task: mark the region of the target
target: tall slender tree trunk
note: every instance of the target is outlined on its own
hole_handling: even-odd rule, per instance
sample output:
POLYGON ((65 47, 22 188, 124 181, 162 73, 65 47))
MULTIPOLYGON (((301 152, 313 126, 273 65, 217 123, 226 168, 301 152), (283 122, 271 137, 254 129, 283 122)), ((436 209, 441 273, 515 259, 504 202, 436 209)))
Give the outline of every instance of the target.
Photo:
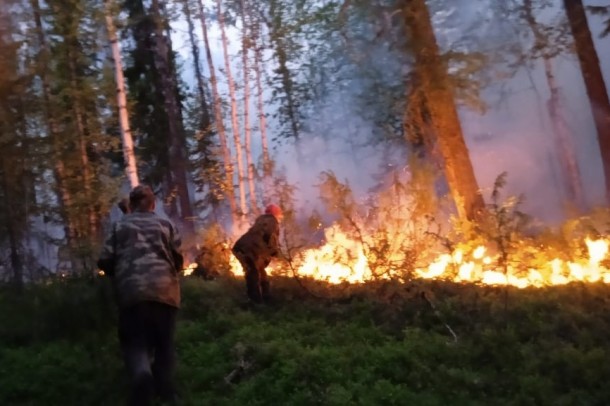
POLYGON ((245 194, 243 156, 240 131, 238 122, 235 83, 232 76, 231 63, 228 52, 228 40, 226 35, 223 12, 222 14, 221 0, 216 0, 218 21, 220 26, 226 74, 228 82, 231 110, 231 118, 233 138, 236 154, 238 177, 238 185, 240 197, 240 207, 241 215, 247 214, 246 193, 245 194))
POLYGON ((550 96, 547 102, 547 106, 558 148, 564 174, 564 178, 567 178, 567 187, 568 199, 577 207, 581 209, 585 209, 585 201, 580 171, 574 150, 574 146, 571 140, 569 127, 565 118, 565 113, 561 97, 561 93, 556 81, 552 66, 552 61, 548 58, 544 58, 545 74, 549 88, 550 96))
POLYGON ((116 30, 113 18, 111 0, 104 0, 105 10, 105 20, 111 47, 114 63, 115 77, 117 93, 117 101, 122 139, 123 153, 126 168, 125 169, 131 188, 135 187, 139 184, 133 139, 128 117, 126 91, 120 47, 116 33, 116 30))
POLYGON ((221 146, 226 180, 225 194, 230 206, 232 223, 235 225, 236 221, 237 206, 235 198, 233 182, 233 173, 234 175, 231 153, 227 141, 226 133, 223 120, 222 103, 218 90, 218 85, 208 37, 207 27, 205 15, 203 7, 202 0, 197 0, 199 8, 199 18, 201 23, 207 61, 210 73, 210 82, 212 89, 213 102, 215 119, 215 124, 221 146))
POLYGON ((263 162, 263 189, 264 199, 268 198, 271 180, 272 166, 270 158, 267 131, 266 118, 264 110, 264 102, 262 82, 262 48, 261 39, 262 41, 261 24, 257 19, 253 27, 254 57, 254 68, 257 93, 257 111, 259 122, 259 128, 261 139, 263 162))
POLYGON ((579 61, 597 130, 605 177, 606 199, 610 203, 610 101, 598 57, 588 23, 582 0, 564 0, 564 4, 574 40, 576 51, 579 61))
POLYGON ((204 134, 208 134, 211 125, 209 112, 202 69, 200 59, 200 53, 195 34, 195 28, 189 2, 189 0, 183 0, 183 10, 186 18, 188 29, 189 40, 191 48, 191 52, 193 57, 193 65, 195 73, 197 86, 197 93, 199 98, 201 118, 199 130, 204 134))
POLYGON ((250 87, 249 78, 250 72, 248 60, 248 55, 250 47, 248 31, 246 1, 241 0, 242 40, 242 59, 244 82, 244 124, 245 146, 247 169, 247 176, 249 192, 251 210, 257 211, 257 196, 254 179, 254 166, 252 157, 251 142, 250 107, 250 87))
POLYGON ((448 76, 447 67, 441 56, 432 25, 429 12, 425 0, 411 0, 403 3, 403 12, 407 28, 411 34, 413 50, 416 57, 416 71, 429 101, 429 109, 433 128, 436 134, 444 164, 446 178, 460 218, 473 220, 485 208, 483 199, 480 193, 462 130, 454 99, 453 87, 448 76))
POLYGON ((87 137, 80 96, 80 90, 77 79, 77 73, 75 60, 71 50, 75 47, 70 47, 67 55, 69 71, 70 82, 74 96, 72 102, 72 110, 76 132, 78 149, 82 174, 82 185, 87 206, 88 227, 84 226, 81 232, 88 228, 89 238, 97 238, 98 225, 97 214, 93 206, 92 191, 92 177, 90 164, 87 149, 87 137))
MULTIPOLYGON (((543 52, 543 59, 545 74, 550 93, 549 99, 547 102, 547 107, 551 121, 553 133, 559 153, 563 176, 567 181, 566 187, 569 201, 574 204, 579 208, 584 208, 584 197, 580 172, 574 150, 574 146, 571 140, 571 134, 565 118, 565 114, 561 97, 561 93, 555 78, 551 57, 543 52)), ((523 0, 523 4, 524 18, 533 34, 535 42, 534 45, 535 48, 544 50, 546 42, 544 36, 539 27, 534 14, 532 0, 523 0)))
MULTIPOLYGON (((62 213, 64 224, 64 231, 67 244, 69 249, 71 249, 75 235, 75 226, 72 219, 68 214, 68 210, 72 204, 72 196, 66 185, 65 169, 61 155, 61 151, 62 145, 59 139, 59 130, 52 107, 53 103, 51 97, 50 85, 47 70, 43 68, 40 72, 42 87, 43 104, 47 129, 51 141, 52 149, 53 171, 54 177, 57 185, 55 189, 62 213)), ((33 12, 35 22, 37 37, 41 51, 40 65, 45 66, 48 62, 50 52, 43 28, 42 24, 39 0, 30 0, 33 12)))
POLYGON ((277 70, 280 75, 283 89, 286 97, 285 114, 289 121, 291 134, 297 142, 300 140, 300 121, 298 115, 298 107, 294 95, 294 85, 288 63, 288 55, 286 52, 286 47, 283 40, 283 20, 281 12, 278 8, 277 0, 271 0, 269 4, 269 11, 272 21, 268 23, 270 31, 270 38, 274 45, 277 61, 279 66, 277 70))
POLYGON ((168 137, 167 144, 168 148, 169 172, 168 184, 170 188, 169 194, 175 193, 179 200, 180 215, 184 227, 191 233, 194 228, 192 222, 188 221, 193 215, 188 188, 186 159, 185 152, 185 135, 182 121, 181 108, 178 98, 178 90, 176 86, 175 73, 171 63, 171 50, 169 44, 170 39, 166 37, 164 16, 161 11, 159 0, 151 0, 150 13, 154 21, 154 58, 155 66, 159 73, 161 90, 168 120, 168 137))

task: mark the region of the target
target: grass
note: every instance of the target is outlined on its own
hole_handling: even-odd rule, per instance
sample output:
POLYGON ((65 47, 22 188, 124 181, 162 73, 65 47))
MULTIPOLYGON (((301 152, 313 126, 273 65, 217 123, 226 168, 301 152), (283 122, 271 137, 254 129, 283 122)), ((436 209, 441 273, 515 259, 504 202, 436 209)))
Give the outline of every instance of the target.
MULTIPOLYGON (((610 378, 610 286, 602 284, 580 284, 542 289, 510 290, 506 303, 503 289, 434 282, 419 283, 407 289, 383 283, 346 288, 317 285, 315 291, 337 299, 319 299, 308 295, 290 279, 273 279, 278 304, 258 309, 248 309, 244 305, 242 280, 183 280, 183 302, 177 334, 178 369, 177 379, 184 405, 571 405, 610 405, 610 392, 605 387, 610 378), (223 379, 241 362, 251 365, 229 384, 223 379), (425 291, 440 311, 440 320, 420 294, 425 291), (455 343, 444 322, 454 329, 459 339, 455 343)), ((0 405, 113 405, 125 403, 126 387, 115 331, 116 314, 107 281, 68 280, 29 288, 21 297, 0 289, 0 405)))

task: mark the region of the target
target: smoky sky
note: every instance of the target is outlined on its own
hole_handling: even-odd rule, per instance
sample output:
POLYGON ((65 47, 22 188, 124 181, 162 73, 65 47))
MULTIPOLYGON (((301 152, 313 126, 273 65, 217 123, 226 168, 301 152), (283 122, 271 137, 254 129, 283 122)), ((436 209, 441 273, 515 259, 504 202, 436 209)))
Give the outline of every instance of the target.
MULTIPOLYGON (((509 173, 504 195, 525 195, 523 210, 547 223, 557 223, 565 217, 565 196, 553 131, 546 105, 549 95, 541 60, 512 72, 511 78, 493 77, 493 73, 502 72, 501 64, 493 65, 487 73, 491 78, 479 94, 486 107, 483 114, 461 103, 459 111, 463 130, 477 179, 485 197, 488 197, 496 177, 503 172, 509 173)), ((306 208, 318 207, 316 186, 321 171, 333 171, 339 179, 349 182, 356 194, 363 198, 376 182, 376 176, 386 165, 404 166, 405 151, 391 143, 392 155, 379 144, 373 145, 367 142, 369 136, 378 129, 379 124, 368 119, 362 112, 359 99, 366 84, 352 81, 350 89, 337 88, 330 92, 311 109, 305 118, 301 149, 306 159, 297 162, 294 146, 287 142, 276 145, 273 152, 278 167, 297 188, 297 205, 306 208)), ((578 62, 574 53, 566 53, 553 58, 552 62, 561 92, 563 109, 577 157, 587 203, 590 208, 604 203, 604 181, 596 131, 578 62)), ((500 30, 499 16, 490 11, 492 0, 460 0, 451 2, 435 0, 429 2, 439 44, 443 50, 483 51, 502 46, 512 41, 526 41, 522 45, 527 48, 527 36, 516 38, 507 30, 500 30)), ((610 39, 597 36, 603 29, 601 17, 589 16, 589 21, 599 55, 607 87, 610 74, 610 53, 602 51, 610 48, 610 39)), ((184 60, 184 74, 187 83, 193 83, 190 55, 186 43, 185 25, 179 23, 175 36, 178 43, 177 49, 184 60)), ((279 133, 279 124, 273 114, 278 105, 267 86, 265 94, 270 136, 279 133)), ((218 30, 215 24, 211 24, 210 35, 217 70, 223 66, 218 30)), ((230 51, 236 68, 240 63, 239 53, 240 39, 238 29, 229 28, 230 51)), ((539 16, 543 23, 562 17, 561 1, 557 1, 539 16)), ((253 149, 260 156, 260 143, 255 135, 253 149)), ((226 93, 225 77, 221 73, 221 93, 226 93)), ((241 80, 241 71, 237 68, 233 70, 237 81, 241 80)), ((396 76, 388 75, 388 81, 396 81, 396 76)), ((381 57, 376 54, 372 61, 379 61, 381 57)), ((202 66, 208 71, 206 63, 202 59, 202 66)), ((590 0, 585 5, 598 4, 590 0)), ((274 69, 270 63, 267 69, 274 69)))

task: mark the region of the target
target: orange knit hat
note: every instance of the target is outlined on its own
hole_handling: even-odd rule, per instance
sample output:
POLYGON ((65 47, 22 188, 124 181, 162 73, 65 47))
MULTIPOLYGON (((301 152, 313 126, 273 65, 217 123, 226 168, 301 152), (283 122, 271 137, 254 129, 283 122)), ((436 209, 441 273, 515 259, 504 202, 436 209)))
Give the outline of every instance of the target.
POLYGON ((270 214, 277 218, 281 218, 283 216, 282 209, 278 206, 274 204, 269 204, 266 208, 265 210, 265 214, 270 214))

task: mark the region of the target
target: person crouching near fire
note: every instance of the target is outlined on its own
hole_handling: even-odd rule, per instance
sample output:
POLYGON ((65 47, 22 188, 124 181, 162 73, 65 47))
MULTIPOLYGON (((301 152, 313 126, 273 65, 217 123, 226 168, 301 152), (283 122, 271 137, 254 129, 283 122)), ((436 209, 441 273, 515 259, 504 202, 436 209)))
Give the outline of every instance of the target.
POLYGON ((172 381, 175 361, 174 350, 174 336, 177 312, 180 305, 180 290, 178 275, 183 266, 183 259, 180 251, 181 239, 177 228, 172 222, 155 214, 155 195, 149 186, 137 186, 130 192, 128 212, 114 224, 102 250, 98 265, 112 280, 119 309, 118 334, 125 365, 131 379, 131 405, 151 405, 155 392, 164 402, 174 402, 176 397, 172 381), (151 354, 154 359, 151 366, 151 354))
POLYGON ((270 286, 266 270, 273 257, 277 257, 280 252, 279 245, 280 222, 283 218, 281 207, 271 204, 265 208, 265 213, 257 218, 254 223, 246 233, 239 238, 232 248, 232 252, 240 263, 245 273, 246 289, 247 295, 250 300, 257 304, 266 303, 271 303, 270 286))

